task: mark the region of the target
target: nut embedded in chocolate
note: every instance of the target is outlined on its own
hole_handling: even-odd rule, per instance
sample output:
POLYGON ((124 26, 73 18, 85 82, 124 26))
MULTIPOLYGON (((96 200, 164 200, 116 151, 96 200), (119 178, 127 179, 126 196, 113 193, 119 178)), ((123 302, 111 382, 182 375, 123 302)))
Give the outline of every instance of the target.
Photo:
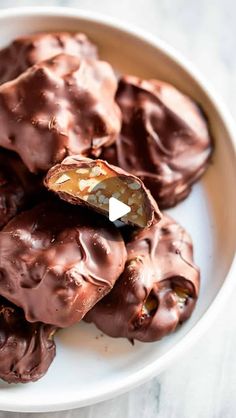
POLYGON ((90 41, 84 33, 78 33, 60 32, 58 33, 40 33, 19 37, 12 41, 10 45, 0 51, 0 84, 11 80, 19 76, 20 74, 33 65, 57 55, 61 53, 65 53, 84 58, 97 59, 97 47, 92 43, 90 41))
POLYGON ((120 110, 114 100, 117 83, 115 75, 110 65, 106 62, 95 60, 82 60, 77 57, 64 54, 60 54, 53 58, 39 63, 29 69, 16 79, 0 86, 0 146, 17 152, 31 172, 36 172, 47 170, 56 163, 62 161, 65 156, 72 154, 98 154, 103 147, 112 143, 120 129, 120 110))
POLYGON ((199 269, 193 264, 192 243, 188 234, 180 225, 165 215, 160 222, 147 229, 141 230, 133 235, 132 239, 127 245, 128 259, 123 273, 116 283, 112 291, 93 308, 85 317, 86 322, 93 322, 105 333, 113 337, 125 337, 146 342, 159 340, 167 334, 175 330, 177 326, 187 319, 191 315, 197 299, 199 290, 199 269))
POLYGON ((149 192, 145 187, 140 179, 130 174, 119 168, 99 159, 95 160, 78 156, 68 157, 59 164, 50 169, 45 179, 45 184, 48 189, 55 192, 64 200, 74 204, 86 205, 108 216, 109 212, 109 198, 114 197, 131 207, 131 212, 121 218, 124 223, 129 223, 141 227, 145 227, 151 225, 154 221, 154 219, 159 220, 161 215, 156 203, 149 192))
POLYGON ((93 214, 89 211, 66 204, 59 201, 44 203, 15 217, 0 233, 0 294, 24 310, 26 319, 30 322, 39 321, 52 324, 59 327, 66 327, 80 320, 93 305, 110 291, 123 270, 127 255, 123 238, 117 229, 103 217, 93 214))
POLYGON ((29 172, 17 155, 2 149, 0 151, 0 229, 31 201, 35 198, 35 194, 41 192, 40 179, 29 172))
POLYGON ((212 150, 212 142, 205 117, 198 106, 188 97, 169 84, 156 80, 142 80, 133 76, 124 76, 120 82, 116 98, 122 112, 123 122, 121 133, 114 145, 104 150, 102 158, 141 178, 161 208, 167 208, 175 205, 189 194, 192 185, 206 170, 212 150))
POLYGON ((53 340, 53 336, 56 330, 53 326, 40 323, 30 324, 26 320, 22 309, 18 308, 0 296, 0 378, 9 383, 26 383, 40 379, 46 373, 56 354, 56 348, 53 340))

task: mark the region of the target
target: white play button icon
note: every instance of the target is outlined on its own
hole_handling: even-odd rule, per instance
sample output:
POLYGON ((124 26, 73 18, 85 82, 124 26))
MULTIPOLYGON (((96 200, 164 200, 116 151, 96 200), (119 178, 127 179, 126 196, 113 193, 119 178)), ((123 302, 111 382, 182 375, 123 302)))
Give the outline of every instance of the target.
POLYGON ((113 222, 119 219, 131 211, 131 208, 127 205, 117 199, 113 197, 112 196, 109 200, 109 220, 113 222))

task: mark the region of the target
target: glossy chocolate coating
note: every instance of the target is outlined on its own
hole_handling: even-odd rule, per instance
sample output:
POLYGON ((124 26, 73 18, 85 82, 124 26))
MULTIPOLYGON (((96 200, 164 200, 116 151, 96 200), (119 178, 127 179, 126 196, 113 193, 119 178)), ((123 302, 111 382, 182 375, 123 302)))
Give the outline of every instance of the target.
POLYGON ((19 76, 20 74, 33 65, 50 58, 61 53, 65 53, 81 57, 97 59, 97 49, 95 45, 91 43, 85 34, 81 33, 73 33, 61 32, 59 33, 39 33, 21 37, 19 37, 12 41, 10 45, 0 51, 0 84, 11 80, 19 76))
POLYGON ((0 152, 0 228, 2 228, 5 224, 34 199, 41 191, 40 179, 29 172, 17 155, 8 151, 1 149, 0 152))
POLYGON ((164 216, 160 222, 147 229, 142 230, 134 234, 131 241, 127 245, 128 259, 124 271, 111 292, 90 311, 84 319, 89 322, 93 322, 105 333, 113 337, 125 337, 146 342, 158 340, 176 329, 177 325, 186 320, 191 314, 195 305, 199 290, 199 270, 193 263, 193 252, 191 239, 185 230, 169 217, 164 216))
POLYGON ((26 383, 40 379, 46 373, 56 354, 56 348, 53 339, 53 335, 56 330, 53 326, 40 323, 31 324, 25 320, 24 314, 22 309, 18 308, 5 299, 0 296, 0 378, 9 383, 26 383))
POLYGON ((56 163, 62 161, 65 156, 72 154, 96 154, 100 152, 102 147, 113 142, 120 129, 120 111, 114 100, 117 83, 113 70, 108 63, 96 60, 82 60, 75 56, 60 54, 53 58, 39 63, 25 71, 22 75, 10 82, 0 86, 0 146, 12 150, 18 153, 29 170, 35 173, 48 169, 56 163))
POLYGON ((161 208, 167 208, 175 205, 189 194, 192 185, 204 172, 207 168, 212 149, 212 143, 205 118, 199 107, 189 98, 169 84, 155 80, 146 81, 132 76, 125 76, 120 80, 117 96, 117 101, 122 111, 123 122, 121 134, 113 147, 106 149, 102 157, 112 163, 141 178, 161 208))
MULTIPOLYGON (((121 184, 120 188, 128 182, 131 184, 135 184, 140 188, 135 190, 130 189, 130 193, 134 194, 141 193, 142 198, 142 202, 138 201, 140 205, 142 204, 143 212, 145 212, 146 222, 142 227, 150 226, 152 223, 161 219, 161 213, 155 201, 140 179, 116 166, 112 165, 105 161, 99 159, 93 160, 89 158, 85 158, 78 156, 71 156, 63 160, 62 163, 58 164, 50 169, 45 178, 44 183, 47 188, 55 192, 55 188, 52 188, 50 181, 53 177, 55 178, 69 171, 73 171, 76 173, 81 169, 96 169, 96 168, 109 172, 114 177, 107 178, 104 176, 102 181, 96 176, 95 180, 103 185, 102 192, 106 194, 106 188, 111 186, 111 183, 115 181, 118 178, 121 184)), ((71 192, 60 191, 60 187, 55 193, 62 199, 70 203, 77 205, 85 205, 107 216, 107 218, 109 214, 108 205, 105 210, 103 206, 95 207, 92 200, 89 195, 95 195, 96 191, 96 186, 94 186, 90 192, 85 192, 89 194, 87 200, 81 200, 79 193, 79 184, 78 189, 73 195, 71 192)), ((130 219, 127 217, 121 219, 126 223, 130 223, 137 226, 134 219, 132 222, 132 203, 131 206, 131 215, 130 219)), ((88 174, 87 181, 89 182, 92 173, 88 174)), ((112 194, 108 196, 108 198, 112 197, 112 194)), ((115 187, 114 192, 118 191, 115 187)), ((127 204, 129 203, 124 201, 122 202, 127 204)))
POLYGON ((80 320, 93 305, 110 291, 123 270, 127 255, 123 239, 119 232, 110 222, 95 214, 64 203, 59 201, 44 203, 15 217, 0 233, 0 294, 24 310, 26 318, 30 323, 39 321, 52 324, 59 327, 66 327, 80 320))

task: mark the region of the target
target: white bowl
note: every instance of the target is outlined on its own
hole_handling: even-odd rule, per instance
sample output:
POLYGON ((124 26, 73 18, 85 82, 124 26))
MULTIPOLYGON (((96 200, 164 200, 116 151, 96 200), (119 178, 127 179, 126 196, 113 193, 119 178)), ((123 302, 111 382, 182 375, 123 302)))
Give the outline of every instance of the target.
POLYGON ((71 9, 45 8, 31 8, 1 11, 0 22, 0 47, 19 35, 39 31, 57 31, 64 30, 85 32, 98 44, 102 57, 111 62, 118 71, 137 75, 148 78, 155 77, 171 82, 200 102, 208 115, 216 146, 213 163, 204 177, 194 188, 188 199, 169 212, 186 227, 192 235, 195 247, 195 260, 200 265, 202 273, 202 284, 199 302, 191 319, 175 333, 160 342, 150 344, 136 343, 134 347, 125 339, 112 339, 102 335, 94 326, 82 323, 59 333, 57 339, 57 357, 46 376, 40 382, 24 385, 9 385, 2 382, 0 386, 0 410, 21 411, 50 411, 68 409, 91 404, 112 397, 128 390, 164 370, 206 330, 223 307, 224 302, 229 294, 233 291, 236 272, 235 250, 236 246, 236 163, 235 132, 232 121, 219 99, 211 91, 207 84, 191 65, 168 45, 136 28, 125 28, 123 24, 112 19, 89 13, 71 9))

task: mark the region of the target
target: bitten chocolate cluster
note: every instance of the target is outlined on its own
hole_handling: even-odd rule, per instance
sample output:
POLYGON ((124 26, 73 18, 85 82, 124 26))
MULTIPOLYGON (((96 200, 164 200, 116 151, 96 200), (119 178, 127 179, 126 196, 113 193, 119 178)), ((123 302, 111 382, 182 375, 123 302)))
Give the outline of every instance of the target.
POLYGON ((125 337, 132 341, 154 342, 176 330, 191 314, 199 296, 200 272, 193 260, 193 244, 187 231, 160 209, 174 206, 189 194, 193 183, 203 174, 209 163, 212 151, 212 141, 206 117, 198 104, 171 85, 159 80, 141 80, 135 76, 125 75, 119 79, 110 64, 100 60, 96 46, 85 34, 60 32, 36 34, 18 38, 0 52, 0 315, 0 378, 10 383, 36 381, 45 374, 55 356, 54 334, 67 327, 82 320, 95 323, 98 328, 111 337, 125 337), (110 201, 112 197, 129 206, 130 211, 121 217, 119 224, 109 221, 110 201))

